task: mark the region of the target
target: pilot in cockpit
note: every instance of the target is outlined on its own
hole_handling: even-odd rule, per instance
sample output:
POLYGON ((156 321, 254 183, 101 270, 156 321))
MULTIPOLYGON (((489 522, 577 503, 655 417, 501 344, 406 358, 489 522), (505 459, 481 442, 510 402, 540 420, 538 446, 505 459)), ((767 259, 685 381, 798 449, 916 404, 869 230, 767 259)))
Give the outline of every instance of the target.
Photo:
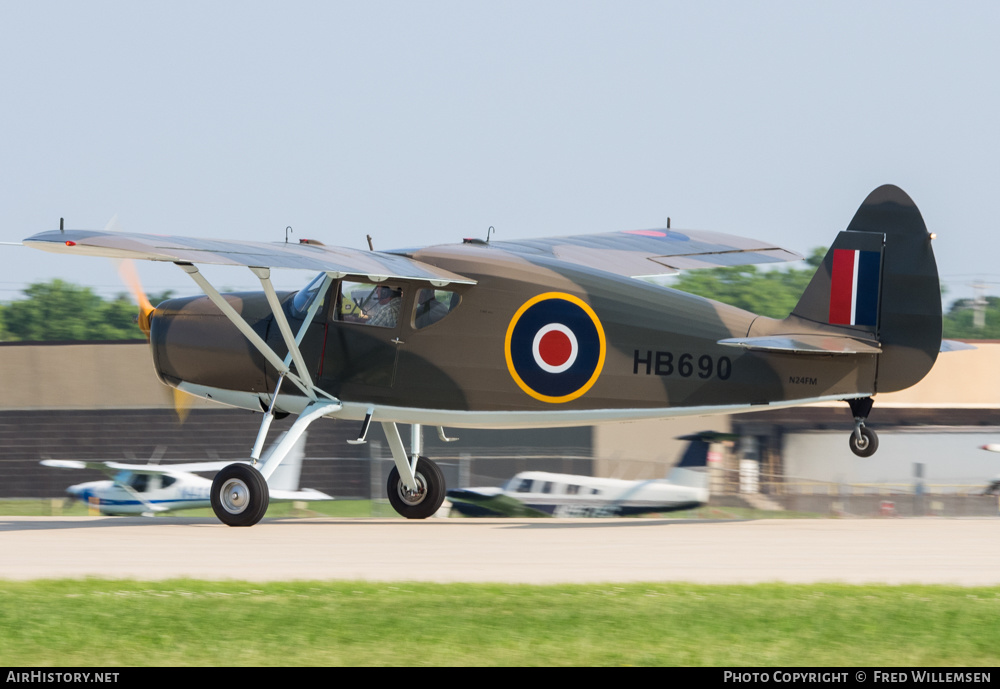
POLYGON ((368 316, 367 324, 382 327, 395 327, 398 322, 398 317, 402 299, 401 289, 396 289, 385 286, 377 286, 373 292, 375 304, 365 310, 368 316))

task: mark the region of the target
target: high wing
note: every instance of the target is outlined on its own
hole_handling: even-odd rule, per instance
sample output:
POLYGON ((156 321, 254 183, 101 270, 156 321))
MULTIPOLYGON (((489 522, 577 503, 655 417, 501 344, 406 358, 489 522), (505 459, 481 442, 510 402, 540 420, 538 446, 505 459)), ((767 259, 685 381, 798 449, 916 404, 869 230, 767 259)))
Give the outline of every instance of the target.
MULTIPOLYGON (((410 251, 378 252, 328 246, 315 242, 277 243, 209 239, 94 230, 46 231, 25 239, 23 243, 34 248, 57 253, 184 263, 298 269, 329 272, 334 278, 349 275, 365 276, 376 282, 391 278, 425 279, 438 284, 472 284, 476 281, 402 255, 410 251)), ((681 270, 801 260, 801 255, 762 241, 717 232, 661 229, 651 229, 534 239, 488 242, 488 247, 527 257, 544 257, 632 277, 676 274, 681 270)), ((471 240, 471 244, 487 244, 471 240)))
POLYGON ((640 277, 675 274, 683 270, 802 260, 801 255, 761 241, 717 232, 662 229, 651 229, 548 238, 489 242, 490 247, 527 257, 546 257, 630 277, 640 277))
POLYGON ((350 275, 367 277, 376 283, 391 278, 403 278, 427 280, 437 285, 452 284, 475 284, 471 280, 442 269, 400 255, 338 247, 330 247, 317 243, 274 243, 208 239, 93 230, 45 231, 24 240, 23 245, 56 253, 183 263, 276 268, 288 268, 327 272, 334 278, 350 275))
POLYGON ((214 461, 158 465, 148 464, 134 464, 110 461, 55 460, 49 459, 40 461, 42 465, 57 468, 98 470, 110 476, 114 476, 119 472, 124 470, 142 474, 167 474, 217 471, 233 463, 250 463, 246 461, 214 461))

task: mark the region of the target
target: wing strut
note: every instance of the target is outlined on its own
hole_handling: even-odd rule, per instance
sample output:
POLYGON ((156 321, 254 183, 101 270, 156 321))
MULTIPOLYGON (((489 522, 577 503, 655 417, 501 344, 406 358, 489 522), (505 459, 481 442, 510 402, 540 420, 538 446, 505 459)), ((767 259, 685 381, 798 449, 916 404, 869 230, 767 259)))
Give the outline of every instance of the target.
POLYGON ((254 467, 260 458, 260 454, 268 431, 274 416, 274 409, 285 374, 281 374, 276 385, 271 401, 266 412, 250 455, 254 467))
POLYGON ((320 394, 338 403, 339 401, 314 386, 295 339, 281 309, 268 276, 260 277, 277 323, 296 367, 295 374, 290 368, 232 307, 200 272, 197 267, 191 264, 179 263, 178 265, 195 281, 205 294, 278 372, 279 376, 285 376, 301 389, 304 394, 315 402, 320 394))
MULTIPOLYGON (((260 281, 273 314, 289 353, 294 361, 296 372, 310 390, 314 387, 312 380, 300 351, 296 338, 292 333, 291 329, 269 277, 270 273, 270 268, 251 267, 250 270, 258 277, 260 281)), ((310 394, 311 398, 315 400, 315 394, 310 394)), ((300 330, 300 334, 304 334, 304 330, 300 330)), ((314 302, 319 300, 314 298, 314 302)))
POLYGON ((125 483, 115 480, 114 482, 118 487, 122 488, 125 492, 147 508, 149 514, 166 511, 165 507, 154 505, 141 496, 141 495, 130 486, 125 483))
MULTIPOLYGON (((254 465, 258 463, 266 436, 274 416, 274 408, 283 382, 286 378, 292 381, 311 401, 283 438, 279 440, 259 470, 266 480, 271 475, 313 420, 342 409, 340 401, 315 386, 298 346, 316 314, 320 300, 315 298, 299 331, 294 336, 270 279, 270 269, 265 267, 249 267, 260 281, 272 312, 288 351, 283 361, 206 279, 194 264, 176 263, 195 281, 205 294, 278 372, 278 381, 251 452, 251 459, 254 465), (290 369, 290 362, 294 362, 295 372, 290 369), (320 394, 327 399, 319 399, 320 394)), ((328 272, 323 285, 324 290, 330 285, 331 276, 328 272)))
MULTIPOLYGON (((323 282, 319 288, 317 297, 313 299, 307 312, 303 322, 299 329, 294 341, 297 349, 314 319, 320 305, 325 300, 318 296, 326 294, 335 277, 332 274, 327 272, 323 282)), ((286 366, 290 364, 292 359, 292 349, 290 349, 284 360, 286 366)))

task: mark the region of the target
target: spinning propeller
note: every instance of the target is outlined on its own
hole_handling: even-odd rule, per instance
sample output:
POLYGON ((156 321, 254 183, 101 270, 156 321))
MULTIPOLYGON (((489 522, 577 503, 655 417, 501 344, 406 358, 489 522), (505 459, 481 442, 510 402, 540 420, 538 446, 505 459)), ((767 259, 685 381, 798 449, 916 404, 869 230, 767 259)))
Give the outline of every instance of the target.
MULTIPOLYGON (((155 309, 146 294, 140 281, 134 262, 130 259, 117 261, 119 275, 132 294, 138 304, 139 310, 137 317, 137 325, 149 341, 151 328, 150 319, 155 309)), ((195 398, 173 387, 173 405, 181 424, 185 421, 195 398)))
POLYGON ((150 334, 150 317, 155 309, 149 300, 141 285, 134 263, 131 259, 126 259, 119 262, 118 271, 122 280, 131 291, 139 306, 137 321, 139 327, 149 342, 150 334))

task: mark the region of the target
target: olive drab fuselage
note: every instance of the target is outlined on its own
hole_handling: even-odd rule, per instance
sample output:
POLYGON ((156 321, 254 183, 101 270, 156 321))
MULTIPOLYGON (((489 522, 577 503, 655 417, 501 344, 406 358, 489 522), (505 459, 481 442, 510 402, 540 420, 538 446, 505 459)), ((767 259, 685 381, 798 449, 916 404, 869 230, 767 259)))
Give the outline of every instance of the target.
MULTIPOLYGON (((581 425, 606 420, 734 411, 759 405, 830 399, 857 399, 914 385, 932 368, 941 344, 940 290, 930 236, 913 201, 898 188, 887 184, 870 193, 845 231, 839 233, 795 309, 786 319, 771 319, 665 287, 642 277, 691 269, 793 260, 797 255, 757 240, 705 231, 639 230, 489 243, 475 240, 408 251, 371 252, 307 242, 296 245, 80 230, 39 233, 24 244, 52 252, 174 262, 202 287, 206 297, 165 301, 148 315, 154 364, 162 381, 193 394, 247 408, 269 407, 280 382, 277 410, 297 413, 322 398, 332 403, 327 415, 349 418, 371 417, 365 410, 379 408, 382 420, 441 425, 581 425), (260 278, 264 292, 220 296, 198 271, 198 263, 244 266, 260 278), (307 290, 278 295, 268 280, 271 267, 323 271, 307 290), (313 293, 323 302, 319 310, 306 310, 313 293)), ((868 411, 859 406, 854 416, 863 420, 868 411)))
MULTIPOLYGON (((356 401, 378 405, 460 411, 587 410, 748 405, 874 391, 876 356, 806 357, 753 352, 718 344, 719 340, 748 335, 757 315, 645 281, 540 260, 533 262, 483 246, 430 248, 414 254, 417 259, 476 279, 477 285, 450 287, 459 297, 459 305, 434 325, 414 328, 415 295, 427 284, 399 279, 387 283, 403 292, 398 325, 388 328, 336 320, 336 296, 340 282, 335 281, 300 346, 317 384, 344 402, 356 401), (542 370, 532 335, 564 314, 571 324, 580 370, 562 386, 559 381, 573 370, 542 370), (545 307, 554 313, 540 313, 525 336, 513 337, 522 319, 545 307)), ((182 381, 209 387, 268 394, 276 387, 276 373, 205 297, 167 301, 158 307, 151 336, 159 376, 170 385, 182 381)), ((226 297, 281 356, 286 351, 262 295, 243 294, 226 297)), ((293 329, 301 322, 289 308, 293 294, 282 295, 293 329)), ((567 362, 557 347, 554 369, 567 362)))

